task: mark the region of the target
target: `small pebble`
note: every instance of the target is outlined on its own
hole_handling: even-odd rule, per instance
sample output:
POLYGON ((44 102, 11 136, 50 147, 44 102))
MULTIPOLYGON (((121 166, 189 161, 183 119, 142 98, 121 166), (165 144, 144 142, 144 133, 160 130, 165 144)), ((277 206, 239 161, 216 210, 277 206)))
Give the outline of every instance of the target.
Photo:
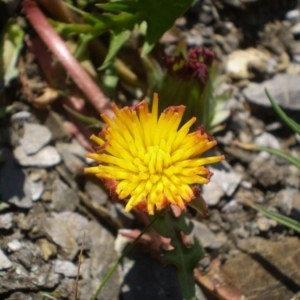
POLYGON ((0 248, 0 271, 3 270, 4 270, 8 269, 12 267, 12 263, 0 248))
POLYGON ((13 214, 11 213, 7 213, 5 214, 0 214, 0 229, 3 229, 8 230, 12 228, 13 220, 13 214))
POLYGON ((75 277, 77 276, 78 268, 75 264, 69 261, 63 260, 55 260, 53 264, 54 266, 54 272, 60 274, 62 274, 67 277, 75 277))
POLYGON ((25 123, 24 126, 24 135, 21 140, 21 143, 23 148, 26 153, 26 154, 31 155, 36 153, 51 141, 52 135, 49 129, 45 126, 39 124, 29 123, 25 123))
POLYGON ((51 167, 56 165, 60 163, 61 162, 61 158, 55 147, 51 146, 47 146, 40 150, 40 151, 33 155, 27 155, 27 154, 22 146, 19 146, 14 150, 14 154, 21 166, 25 166, 26 167, 30 166, 41 167, 51 167))
POLYGON ((22 247, 22 243, 18 240, 15 239, 11 241, 7 244, 10 251, 14 252, 20 250, 22 247))

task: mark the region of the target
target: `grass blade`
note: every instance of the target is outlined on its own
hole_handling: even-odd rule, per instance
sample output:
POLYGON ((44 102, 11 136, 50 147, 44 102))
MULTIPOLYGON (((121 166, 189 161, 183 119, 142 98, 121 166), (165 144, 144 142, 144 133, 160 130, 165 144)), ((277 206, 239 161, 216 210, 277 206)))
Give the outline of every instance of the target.
POLYGON ((280 107, 273 98, 270 94, 266 88, 265 91, 265 92, 270 101, 272 105, 272 106, 280 118, 292 129, 295 133, 300 134, 300 124, 299 124, 289 117, 286 114, 280 107))
POLYGON ((269 153, 277 156, 282 158, 286 160, 290 163, 294 165, 299 169, 300 169, 300 159, 281 150, 264 146, 256 145, 253 148, 253 150, 258 150, 265 151, 269 153))
POLYGON ((279 223, 293 230, 298 233, 300 233, 300 222, 297 221, 293 219, 282 215, 282 214, 269 211, 269 210, 262 208, 259 207, 253 204, 252 201, 248 200, 242 203, 244 203, 262 214, 267 217, 278 222, 279 223))

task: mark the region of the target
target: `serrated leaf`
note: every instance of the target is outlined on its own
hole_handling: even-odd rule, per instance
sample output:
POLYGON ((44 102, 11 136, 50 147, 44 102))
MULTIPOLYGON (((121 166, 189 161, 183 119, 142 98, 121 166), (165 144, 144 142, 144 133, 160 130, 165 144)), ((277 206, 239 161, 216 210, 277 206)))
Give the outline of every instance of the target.
POLYGON ((116 32, 111 32, 111 39, 108 52, 104 61, 100 69, 101 70, 105 69, 112 61, 122 46, 126 43, 130 36, 131 32, 130 30, 122 30, 124 31, 116 32))
POLYGON ((172 210, 166 210, 162 215, 154 217, 157 219, 153 224, 154 229, 162 235, 171 239, 172 250, 164 251, 164 254, 162 258, 163 262, 174 265, 177 270, 177 274, 182 293, 182 299, 194 299, 195 294, 193 274, 193 271, 197 263, 204 255, 204 251, 198 240, 194 239, 194 244, 187 246, 182 237, 182 234, 190 234, 193 227, 192 223, 185 219, 185 214, 182 213, 179 217, 175 217, 171 211, 172 210))
MULTIPOLYGON (((160 215, 159 217, 155 216, 156 220, 153 226, 157 232, 159 232, 162 236, 172 238, 172 237, 175 233, 173 232, 177 231, 181 231, 186 234, 190 234, 193 228, 193 224, 190 222, 186 222, 185 217, 186 216, 182 213, 179 217, 170 216, 169 211, 164 212, 166 213, 160 215)), ((151 220, 154 217, 150 217, 151 220)))
POLYGON ((194 240, 194 244, 190 247, 186 247, 183 243, 180 243, 181 247, 178 248, 178 244, 176 243, 177 247, 172 250, 168 251, 165 251, 164 254, 163 261, 167 263, 175 265, 179 271, 182 270, 185 272, 192 272, 198 262, 204 254, 204 251, 199 241, 195 238, 194 240))

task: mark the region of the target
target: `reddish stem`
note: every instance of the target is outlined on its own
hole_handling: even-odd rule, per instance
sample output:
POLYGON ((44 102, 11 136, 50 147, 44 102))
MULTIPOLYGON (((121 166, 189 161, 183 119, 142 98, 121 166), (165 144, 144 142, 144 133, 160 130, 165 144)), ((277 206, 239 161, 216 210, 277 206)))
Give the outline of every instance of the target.
POLYGON ((51 26, 43 13, 39 8, 35 1, 31 0, 24 0, 22 4, 27 18, 40 37, 60 62, 73 80, 86 96, 91 103, 100 114, 104 112, 107 114, 112 115, 111 106, 110 102, 97 85, 74 57, 64 42, 51 26))

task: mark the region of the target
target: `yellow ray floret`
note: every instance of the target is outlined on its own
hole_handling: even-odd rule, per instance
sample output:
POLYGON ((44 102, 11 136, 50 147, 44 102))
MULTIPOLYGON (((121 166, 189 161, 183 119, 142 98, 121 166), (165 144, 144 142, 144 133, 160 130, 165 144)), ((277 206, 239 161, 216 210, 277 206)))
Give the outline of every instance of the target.
POLYGON ((93 153, 86 154, 100 165, 86 168, 84 172, 94 174, 106 182, 115 182, 109 185, 118 198, 127 202, 125 210, 138 209, 152 214, 172 204, 184 209, 186 204, 195 198, 194 186, 208 183, 211 174, 205 165, 217 163, 224 159, 223 155, 201 157, 202 154, 215 146, 217 142, 212 139, 201 129, 189 133, 191 127, 195 122, 197 118, 192 118, 180 128, 180 124, 185 108, 184 106, 171 106, 158 116, 158 95, 154 94, 151 113, 147 104, 146 100, 133 107, 119 108, 113 104, 114 117, 110 118, 106 115, 101 116, 107 125, 98 136, 92 134, 91 139, 101 147, 93 153))

